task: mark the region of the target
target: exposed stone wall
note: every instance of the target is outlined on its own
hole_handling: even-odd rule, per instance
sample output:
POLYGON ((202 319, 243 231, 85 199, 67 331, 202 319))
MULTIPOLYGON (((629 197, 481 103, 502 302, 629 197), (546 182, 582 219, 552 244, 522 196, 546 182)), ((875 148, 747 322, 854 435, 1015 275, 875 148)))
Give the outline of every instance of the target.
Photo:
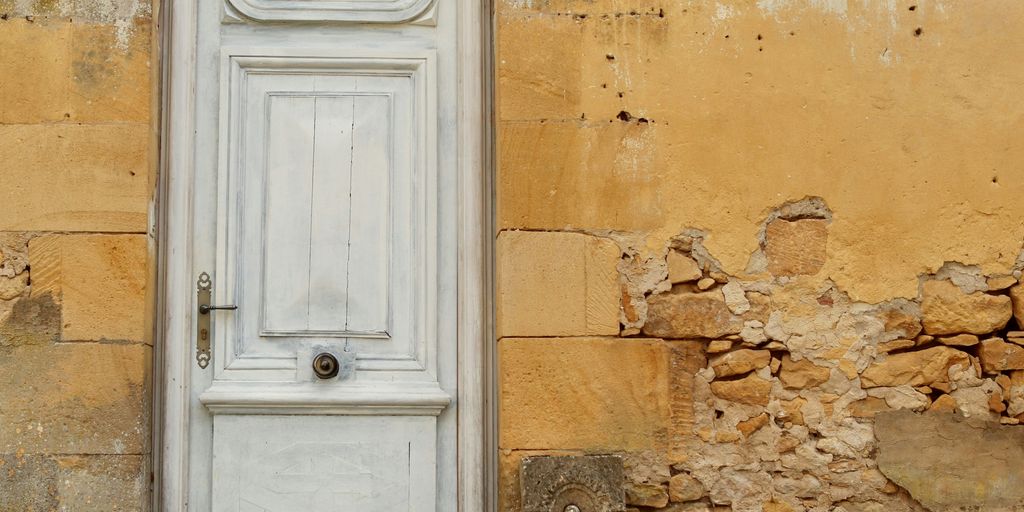
POLYGON ((0 510, 39 511, 148 510, 150 487, 151 331, 149 205, 155 180, 155 75, 153 8, 146 0, 0 0, 0 214, 0 472, 0 510))

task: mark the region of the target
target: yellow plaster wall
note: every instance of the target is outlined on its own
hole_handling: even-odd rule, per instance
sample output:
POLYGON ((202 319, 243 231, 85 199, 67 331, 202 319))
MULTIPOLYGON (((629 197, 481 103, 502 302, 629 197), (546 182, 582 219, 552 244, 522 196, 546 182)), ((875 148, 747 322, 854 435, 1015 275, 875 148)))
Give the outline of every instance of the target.
POLYGON ((498 0, 497 9, 498 216, 500 229, 613 230, 642 233, 651 249, 663 249, 666 239, 690 227, 707 231, 705 245, 731 275, 741 275, 757 245, 759 225, 773 207, 808 196, 821 196, 832 210, 826 264, 818 278, 831 278, 855 299, 871 302, 917 296, 918 276, 951 261, 978 265, 988 273, 1009 272, 1024 241, 1024 208, 1019 206, 1024 187, 1024 65, 1024 40, 1013 36, 1024 18, 1024 3, 1007 0, 976 2, 905 0, 869 2, 837 0, 671 1, 498 0))

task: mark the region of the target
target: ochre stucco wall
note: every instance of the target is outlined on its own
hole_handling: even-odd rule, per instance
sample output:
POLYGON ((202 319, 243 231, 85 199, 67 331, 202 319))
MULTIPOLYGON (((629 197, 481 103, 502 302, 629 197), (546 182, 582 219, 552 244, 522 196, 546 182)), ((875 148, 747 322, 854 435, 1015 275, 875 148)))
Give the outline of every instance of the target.
POLYGON ((525 457, 601 454, 621 457, 625 476, 621 483, 626 510, 674 512, 903 512, 1024 509, 1024 473, 1004 456, 1024 435, 1024 257, 1024 168, 1024 42, 1014 35, 1024 20, 1021 2, 788 0, 634 2, 609 0, 496 0, 497 303, 500 505, 502 512, 533 512, 521 498, 525 457), (968 457, 945 458, 951 438, 968 457))
POLYGON ((150 438, 152 330, 152 245, 149 214, 156 174, 157 70, 153 5, 146 0, 0 0, 0 511, 129 511, 150 509, 150 438))
POLYGON ((689 227, 707 231, 705 245, 730 274, 742 274, 756 248, 759 225, 772 207, 808 196, 822 196, 833 211, 827 264, 821 273, 857 299, 869 302, 917 295, 917 275, 937 270, 946 260, 978 265, 992 273, 1010 271, 1024 241, 1024 217, 1018 201, 1024 191, 1024 145, 1018 143, 1023 126, 1024 42, 1012 36, 1024 15, 1021 2, 888 1, 876 2, 762 0, 757 2, 670 2, 503 0, 497 6, 499 221, 501 229, 618 230, 644 234, 652 249, 662 249, 665 239, 689 227), (633 121, 618 119, 626 111, 633 121))

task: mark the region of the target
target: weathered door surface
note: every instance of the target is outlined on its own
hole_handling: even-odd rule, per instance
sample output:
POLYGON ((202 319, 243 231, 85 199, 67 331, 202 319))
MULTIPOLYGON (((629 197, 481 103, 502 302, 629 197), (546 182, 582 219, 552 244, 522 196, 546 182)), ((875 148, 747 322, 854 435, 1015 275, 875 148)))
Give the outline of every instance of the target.
POLYGON ((428 512, 456 510, 456 281, 455 212, 456 106, 455 1, 445 0, 205 0, 197 3, 196 110, 192 260, 197 287, 210 287, 210 306, 238 306, 199 313, 203 296, 197 292, 196 339, 209 338, 210 360, 205 368, 192 361, 188 482, 189 510, 242 511, 428 512))

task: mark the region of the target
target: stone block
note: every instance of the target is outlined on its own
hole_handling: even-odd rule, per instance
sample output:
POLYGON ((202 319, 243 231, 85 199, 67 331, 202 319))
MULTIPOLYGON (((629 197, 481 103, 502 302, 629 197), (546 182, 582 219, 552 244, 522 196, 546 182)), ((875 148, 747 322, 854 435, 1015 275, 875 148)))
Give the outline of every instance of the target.
POLYGON ((33 283, 32 296, 38 297, 48 293, 60 302, 62 312, 61 341, 99 340, 150 341, 149 323, 146 311, 147 259, 147 239, 145 235, 46 235, 30 241, 29 257, 32 268, 33 283))
POLYGON ((500 421, 499 443, 502 449, 569 449, 622 451, 665 448, 670 419, 669 376, 669 353, 661 340, 605 338, 506 338, 499 341, 500 421))
POLYGON ((0 124, 33 124, 62 121, 83 122, 149 122, 152 103, 152 85, 151 22, 145 17, 123 20, 105 19, 95 23, 82 23, 80 18, 63 19, 39 17, 30 22, 23 15, 5 20, 0 35, 0 45, 19 57, 0 60, 0 96, 5 100, 0 112, 0 124))
POLYGON ((962 416, 950 414, 930 414, 920 415, 907 411, 893 411, 875 415, 875 433, 878 440, 878 469, 888 478, 909 492, 911 496, 929 510, 964 510, 1019 511, 1024 500, 1024 467, 1014 462, 1024 459, 1024 429, 975 420, 966 420, 962 416))
POLYGON ((748 405, 768 406, 769 396, 772 386, 772 382, 761 378, 755 374, 751 374, 745 377, 736 380, 716 381, 711 382, 710 386, 713 394, 722 399, 748 405))
POLYGON ((86 455, 57 457, 57 489, 62 510, 70 510, 86 512, 123 511, 142 511, 149 510, 148 476, 149 472, 148 456, 140 455, 86 455))
POLYGON ((4 391, 0 404, 0 453, 53 454, 140 454, 146 452, 149 433, 151 349, 144 345, 75 343, 50 345, 26 345, 4 348, 0 360, 0 390, 4 391))
POLYGON ((987 373, 996 373, 1007 370, 1024 370, 1024 347, 1014 344, 1006 342, 999 338, 991 338, 981 341, 981 346, 978 352, 979 357, 983 370, 987 373))
POLYGON ((500 20, 497 27, 497 60, 502 63, 497 69, 497 80, 500 93, 497 97, 497 117, 502 120, 577 119, 583 114, 580 110, 581 82, 581 46, 583 35, 583 26, 570 18, 550 17, 529 18, 513 17, 500 20), (557 41, 557 43, 538 45, 537 41, 557 41))
POLYGON ((148 229, 149 179, 151 134, 148 124, 114 124, 92 125, 55 124, 37 125, 0 125, 0 201, 4 206, 4 215, 0 223, 0 231, 96 231, 145 233, 148 229))
POLYGON ((61 510, 80 512, 139 511, 149 510, 148 477, 148 457, 139 455, 100 455, 74 456, 28 455, 16 453, 0 455, 0 511, 38 511, 61 510))
POLYGON ((616 121, 580 125, 574 122, 536 122, 500 121, 498 128, 497 216, 500 229, 563 229, 567 226, 590 227, 605 229, 643 230, 660 228, 669 200, 659 181, 649 177, 660 172, 668 172, 670 163, 663 158, 664 147, 661 133, 647 124, 628 123, 616 121))
POLYGON ((67 111, 70 115, 69 120, 80 122, 107 122, 111 121, 149 123, 153 95, 152 76, 151 23, 146 17, 122 21, 117 25, 105 23, 74 24, 70 50, 70 75, 67 80, 69 89, 67 111))
POLYGON ((668 461, 673 464, 684 462, 690 450, 698 440, 693 436, 694 420, 694 375, 706 366, 707 362, 702 342, 690 340, 666 341, 670 356, 669 393, 671 412, 670 445, 668 453, 668 461))
POLYGON ((767 225, 764 251, 768 262, 768 271, 774 275, 781 276, 806 275, 815 274, 824 266, 826 255, 827 229, 827 221, 822 219, 803 219, 791 221, 782 219, 776 219, 767 225))
MULTIPOLYGON (((60 121, 65 119, 70 73, 70 46, 72 30, 70 23, 57 21, 33 23, 20 17, 1 22, 0 29, 0 48, 4 48, 4 57, 0 59, 0 124, 24 124, 60 121)), ((7 165, 6 159, 0 161, 7 165)), ((28 148, 18 148, 23 151, 28 148)))
POLYGON ((781 358, 781 370, 779 373, 779 378, 784 387, 791 389, 809 389, 824 383, 828 381, 830 377, 830 369, 818 366, 809 360, 803 359, 799 361, 795 361, 787 354, 781 358))
POLYGON ((938 335, 968 333, 978 335, 990 333, 1005 327, 1013 313, 1010 296, 992 295, 981 292, 966 294, 957 285, 945 280, 930 280, 923 283, 922 290, 922 319, 925 332, 932 335, 938 335))
POLYGON ((743 317, 732 313, 726 304, 722 293, 716 290, 702 293, 679 292, 654 295, 648 299, 648 319, 642 330, 647 335, 666 338, 719 338, 727 335, 740 333, 744 326, 743 317))
POLYGON ((883 360, 873 364, 865 370, 861 376, 862 385, 866 388, 885 386, 930 386, 949 382, 948 369, 957 364, 963 369, 971 368, 970 356, 966 353, 946 346, 937 346, 922 350, 888 355, 883 360))
POLYGON ((621 253, 616 244, 608 239, 573 233, 505 231, 497 237, 497 277, 498 333, 500 337, 515 336, 617 335, 619 331, 620 292, 617 268, 621 253))

